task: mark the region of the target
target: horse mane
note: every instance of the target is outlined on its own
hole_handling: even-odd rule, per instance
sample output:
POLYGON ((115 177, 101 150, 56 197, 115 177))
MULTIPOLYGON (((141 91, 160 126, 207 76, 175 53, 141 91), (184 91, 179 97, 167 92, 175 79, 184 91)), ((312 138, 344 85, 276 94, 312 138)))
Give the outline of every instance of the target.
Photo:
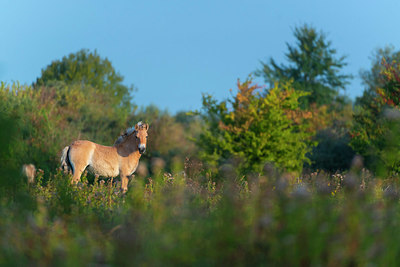
POLYGON ((139 130, 140 129, 144 127, 144 123, 143 125, 142 121, 139 121, 136 125, 136 126, 131 127, 125 130, 117 139, 114 144, 114 146, 115 146, 124 142, 127 138, 129 136, 136 131, 135 127, 138 126, 139 130))

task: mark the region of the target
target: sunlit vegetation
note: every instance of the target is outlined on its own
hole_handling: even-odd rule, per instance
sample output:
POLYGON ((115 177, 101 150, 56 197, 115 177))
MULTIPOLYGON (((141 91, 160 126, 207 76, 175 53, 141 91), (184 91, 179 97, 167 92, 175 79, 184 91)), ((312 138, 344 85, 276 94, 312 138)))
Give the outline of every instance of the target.
POLYGON ((361 71, 366 93, 353 103, 340 91, 348 86, 351 75, 344 73, 345 57, 339 57, 326 36, 312 27, 305 25, 294 29, 295 45, 288 44, 287 64, 279 64, 272 58, 253 74, 264 78, 268 85, 256 84, 251 75, 244 81, 239 79, 229 99, 218 100, 207 94, 203 95, 202 109, 195 111, 184 111, 172 114, 155 106, 139 107, 134 104, 134 85, 124 85, 123 78, 107 59, 94 52, 82 50, 51 62, 31 85, 0 83, 0 266, 137 266, 225 265, 278 266, 392 266, 397 264, 400 253, 399 151, 400 145, 400 75, 399 54, 392 47, 376 50, 370 70, 361 71), (80 183, 72 185, 70 174, 62 172, 59 165, 61 150, 74 140, 84 139, 111 146, 122 131, 140 121, 150 124, 146 151, 135 174, 131 178, 127 193, 120 191, 120 177, 111 178, 97 177, 85 172, 80 183), (29 179, 20 173, 33 163, 29 179))

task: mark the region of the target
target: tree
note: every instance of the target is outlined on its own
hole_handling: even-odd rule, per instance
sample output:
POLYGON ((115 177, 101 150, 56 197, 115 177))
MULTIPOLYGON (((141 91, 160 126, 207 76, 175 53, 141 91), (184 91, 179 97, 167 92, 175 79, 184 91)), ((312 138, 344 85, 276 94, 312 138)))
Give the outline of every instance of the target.
POLYGON ((61 81, 68 85, 75 84, 79 84, 92 87, 109 96, 109 101, 116 105, 126 107, 130 107, 131 95, 134 86, 126 86, 122 84, 123 80, 123 76, 116 72, 110 61, 106 58, 104 59, 99 56, 95 50, 93 53, 88 50, 83 49, 75 53, 72 53, 62 58, 62 60, 55 60, 42 71, 41 77, 37 78, 35 87, 48 85, 55 81, 61 81))
POLYGON ((240 171, 261 171, 264 164, 268 162, 274 163, 277 167, 290 172, 300 172, 304 162, 308 161, 305 155, 309 152, 312 146, 310 139, 313 133, 309 131, 308 119, 312 117, 311 112, 306 112, 299 109, 298 98, 307 94, 293 89, 292 84, 288 82, 276 83, 272 89, 261 93, 260 88, 249 79, 243 83, 238 81, 238 92, 232 99, 218 102, 209 95, 203 95, 202 116, 205 122, 205 128, 198 141, 198 145, 202 148, 201 157, 216 166, 231 158, 239 158, 243 160, 239 165, 240 171))
POLYGON ((383 48, 378 48, 372 55, 371 59, 372 63, 370 70, 361 70, 360 75, 362 82, 365 87, 362 97, 357 97, 355 105, 360 106, 364 108, 368 108, 371 104, 374 105, 374 101, 377 96, 377 92, 378 88, 382 88, 385 82, 382 78, 382 73, 386 67, 382 63, 382 58, 388 63, 392 63, 393 61, 400 62, 400 51, 395 51, 394 46, 387 46, 383 48))
POLYGON ((371 93, 372 99, 368 102, 363 99, 362 105, 357 106, 354 118, 354 126, 351 133, 352 137, 351 146, 366 159, 367 166, 378 172, 378 174, 387 174, 387 172, 400 173, 400 138, 400 64, 395 60, 388 62, 383 58, 380 73, 377 79, 376 87, 371 87, 371 93))
POLYGON ((289 65, 279 64, 271 57, 268 62, 262 62, 262 69, 256 71, 256 75, 264 77, 265 81, 272 86, 275 82, 293 80, 293 87, 298 90, 311 93, 301 99, 303 108, 307 108, 311 104, 316 103, 318 106, 332 103, 338 95, 340 89, 344 89, 352 75, 340 74, 341 69, 346 65, 344 56, 335 58, 336 50, 331 47, 331 42, 326 40, 325 34, 321 32, 317 32, 315 28, 306 25, 295 28, 294 35, 297 41, 296 46, 291 45, 287 43, 288 52, 285 54, 289 65))

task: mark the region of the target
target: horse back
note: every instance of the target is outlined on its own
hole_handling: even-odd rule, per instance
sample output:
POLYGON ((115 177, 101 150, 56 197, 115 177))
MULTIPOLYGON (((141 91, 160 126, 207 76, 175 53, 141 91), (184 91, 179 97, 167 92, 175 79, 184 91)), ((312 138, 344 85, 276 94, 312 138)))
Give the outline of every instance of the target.
POLYGON ((119 173, 119 161, 117 153, 114 147, 105 146, 94 143, 90 141, 83 140, 79 140, 72 143, 70 147, 70 158, 74 165, 79 165, 79 169, 83 169, 87 167, 89 171, 93 173, 101 176, 110 177, 116 177, 119 173))

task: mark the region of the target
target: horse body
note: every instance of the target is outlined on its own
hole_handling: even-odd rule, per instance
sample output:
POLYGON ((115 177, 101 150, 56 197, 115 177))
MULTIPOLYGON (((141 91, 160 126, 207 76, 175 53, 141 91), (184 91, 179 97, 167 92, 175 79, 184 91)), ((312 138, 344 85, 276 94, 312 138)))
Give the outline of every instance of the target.
POLYGON ((22 173, 27 177, 28 181, 29 184, 35 183, 34 182, 36 174, 36 169, 35 165, 31 164, 24 164, 22 168, 22 173))
POLYGON ((127 191, 128 177, 134 173, 138 165, 141 154, 145 151, 147 135, 148 125, 140 122, 135 127, 135 129, 131 128, 127 130, 124 134, 119 137, 113 146, 105 146, 94 143, 90 141, 82 140, 74 141, 71 145, 64 148, 61 157, 61 164, 63 169, 71 169, 73 174, 72 183, 77 183, 80 179, 81 175, 85 169, 98 176, 113 177, 120 176, 122 182, 121 187, 123 191, 127 191))

